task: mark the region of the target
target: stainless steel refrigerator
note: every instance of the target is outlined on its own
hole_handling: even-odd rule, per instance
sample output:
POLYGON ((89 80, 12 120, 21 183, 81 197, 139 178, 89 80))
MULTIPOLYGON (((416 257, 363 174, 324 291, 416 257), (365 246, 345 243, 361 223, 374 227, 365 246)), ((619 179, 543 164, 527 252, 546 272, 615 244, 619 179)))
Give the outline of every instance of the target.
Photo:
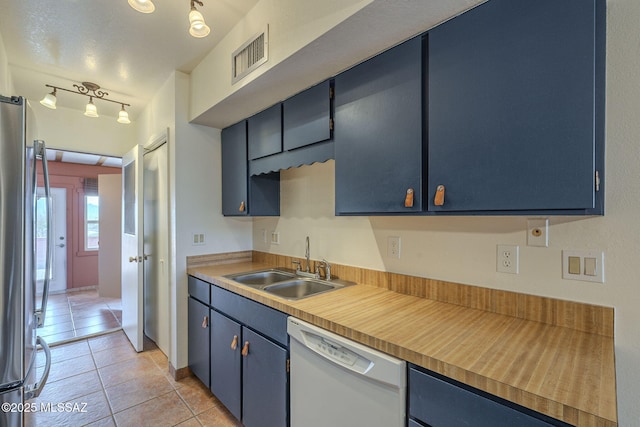
POLYGON ((24 97, 0 97, 0 347, 0 427, 17 427, 26 426, 24 405, 39 394, 47 380, 51 359, 49 350, 44 340, 37 336, 37 325, 43 325, 48 293, 48 284, 51 266, 51 209, 44 142, 33 140, 27 120, 27 105, 24 97), (36 238, 43 233, 47 236, 46 253, 44 257, 44 282, 42 298, 36 297, 36 238), (38 224, 35 212, 37 179, 36 166, 42 165, 47 211, 46 220, 38 224), (46 355, 46 366, 36 373, 36 352, 40 344, 46 355))

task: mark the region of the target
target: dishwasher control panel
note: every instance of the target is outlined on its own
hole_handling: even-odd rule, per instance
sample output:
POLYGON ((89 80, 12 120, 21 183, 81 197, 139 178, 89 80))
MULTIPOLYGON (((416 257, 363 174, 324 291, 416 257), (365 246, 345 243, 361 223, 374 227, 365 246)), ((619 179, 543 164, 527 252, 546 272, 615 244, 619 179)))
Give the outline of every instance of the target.
POLYGON ((367 359, 345 347, 326 338, 307 331, 302 332, 306 346, 317 353, 321 354, 325 357, 348 368, 359 372, 364 373, 373 367, 373 362, 367 359))

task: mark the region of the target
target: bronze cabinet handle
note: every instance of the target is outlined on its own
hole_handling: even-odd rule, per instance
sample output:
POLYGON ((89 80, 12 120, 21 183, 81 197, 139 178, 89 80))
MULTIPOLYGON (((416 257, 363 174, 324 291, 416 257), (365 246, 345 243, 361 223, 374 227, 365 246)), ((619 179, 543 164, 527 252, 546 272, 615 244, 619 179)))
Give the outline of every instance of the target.
POLYGON ((245 210, 245 201, 242 201, 239 207, 239 212, 244 212, 245 210))
POLYGON ((414 191, 412 188, 408 188, 406 192, 404 206, 407 208, 412 208, 414 205, 414 191))
POLYGON ((246 357, 248 355, 249 351, 249 341, 246 341, 242 349, 241 353, 243 357, 246 357))
POLYGON ((203 319, 201 326, 206 329, 208 326, 208 316, 204 316, 203 319))
POLYGON ((434 205, 437 206, 443 206, 445 201, 445 186, 443 185, 438 185, 436 189, 436 193, 434 199, 434 205))
POLYGON ((238 343, 238 336, 236 335, 234 335, 233 340, 232 340, 230 348, 233 350, 236 350, 238 343))

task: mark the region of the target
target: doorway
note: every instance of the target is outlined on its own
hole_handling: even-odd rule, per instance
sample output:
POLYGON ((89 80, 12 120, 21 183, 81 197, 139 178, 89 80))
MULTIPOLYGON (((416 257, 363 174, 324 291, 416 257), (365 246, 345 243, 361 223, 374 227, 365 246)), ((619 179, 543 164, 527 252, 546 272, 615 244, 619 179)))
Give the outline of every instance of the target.
MULTIPOLYGON (((49 278, 49 293, 54 294, 64 292, 67 287, 67 228, 66 201, 67 193, 66 188, 51 188, 50 193, 52 212, 52 221, 54 241, 53 246, 52 263, 52 267, 49 278)), ((46 245, 47 235, 45 214, 46 216, 46 205, 47 201, 43 188, 38 188, 37 195, 37 222, 38 226, 36 239, 37 243, 36 255, 37 263, 37 286, 36 291, 37 295, 41 295, 43 290, 46 258, 46 245)))
MULTIPOLYGON (((98 229, 100 221, 98 214, 100 207, 97 179, 100 173, 119 178, 121 171, 119 158, 47 148, 47 158, 49 169, 49 180, 51 187, 50 199, 52 210, 53 237, 52 270, 50 277, 50 293, 43 327, 39 327, 37 333, 53 345, 115 330, 121 328, 121 303, 119 298, 104 298, 98 295, 98 259, 101 243, 98 229)), ((43 289, 46 237, 45 205, 47 201, 40 188, 36 198, 38 221, 36 238, 38 278, 36 292, 41 294, 43 289)), ((42 187, 44 179, 38 170, 38 185, 42 187)), ((120 217, 120 211, 111 211, 111 215, 120 217)))
POLYGON ((169 252, 169 212, 168 147, 165 139, 158 143, 145 148, 145 152, 143 156, 143 193, 144 205, 143 209, 144 269, 143 300, 144 334, 156 344, 165 355, 169 355, 170 335, 169 327, 170 303, 169 276, 168 272, 169 252))

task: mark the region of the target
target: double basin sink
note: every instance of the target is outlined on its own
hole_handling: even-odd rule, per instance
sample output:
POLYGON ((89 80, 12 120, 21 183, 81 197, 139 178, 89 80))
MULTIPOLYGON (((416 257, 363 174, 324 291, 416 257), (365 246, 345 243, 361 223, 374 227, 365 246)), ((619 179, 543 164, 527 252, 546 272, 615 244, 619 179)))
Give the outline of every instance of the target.
POLYGON ((296 300, 342 288, 355 284, 352 282, 343 281, 338 279, 326 280, 318 278, 311 278, 298 275, 295 271, 286 269, 268 269, 232 274, 223 276, 242 285, 257 289, 288 300, 296 300))

